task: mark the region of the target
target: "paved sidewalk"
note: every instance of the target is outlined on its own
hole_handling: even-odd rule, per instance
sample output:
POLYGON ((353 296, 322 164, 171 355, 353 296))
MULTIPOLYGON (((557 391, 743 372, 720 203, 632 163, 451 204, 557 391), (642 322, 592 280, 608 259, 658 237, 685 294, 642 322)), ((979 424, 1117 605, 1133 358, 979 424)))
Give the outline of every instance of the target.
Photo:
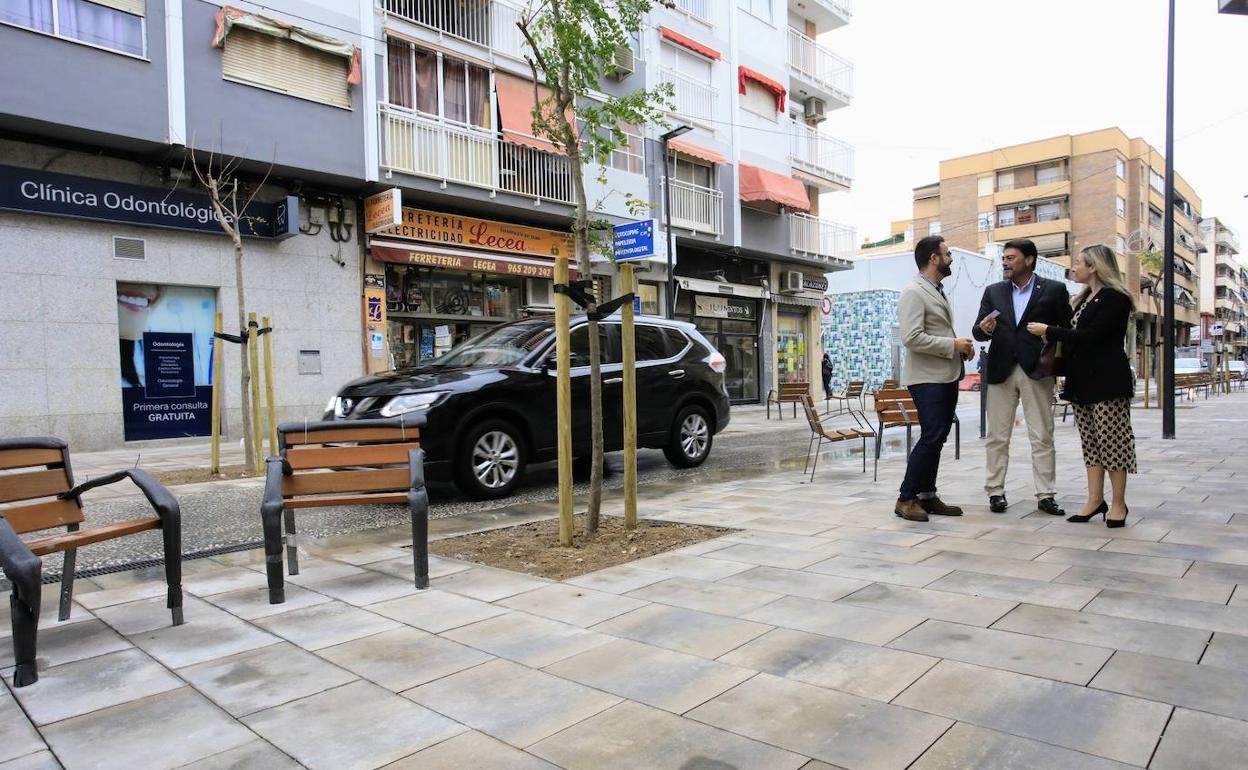
MULTIPOLYGON (((725 472, 692 484, 655 483, 642 488, 643 516, 735 527, 726 537, 561 583, 435 558, 433 589, 414 591, 404 527, 383 529, 307 544, 303 572, 288 583, 286 605, 266 604, 261 555, 250 552, 186 563, 187 625, 170 629, 158 569, 82 580, 72 623, 55 623, 55 586, 48 586, 40 653, 48 665, 37 685, 0 694, 0 758, 18 767, 305 767, 726 768, 1222 768, 1238 766, 1248 748, 1248 587, 1248 411, 1248 395, 1235 394, 1181 407, 1176 441, 1161 441, 1158 411, 1134 410, 1142 474, 1131 478, 1129 527, 1071 524, 1032 510, 1025 432, 1016 431, 1006 515, 989 514, 982 496, 983 450, 968 419, 960 462, 947 453, 941 494, 968 507, 967 516, 913 525, 890 515, 903 460, 895 454, 881 461, 879 484, 861 473, 860 457, 829 453, 811 484, 796 470, 743 478, 725 472)), ((1062 503, 1078 506, 1082 481, 1077 435, 1070 421, 1057 428, 1062 503)), ((12 661, 4 638, 0 666, 12 661)))

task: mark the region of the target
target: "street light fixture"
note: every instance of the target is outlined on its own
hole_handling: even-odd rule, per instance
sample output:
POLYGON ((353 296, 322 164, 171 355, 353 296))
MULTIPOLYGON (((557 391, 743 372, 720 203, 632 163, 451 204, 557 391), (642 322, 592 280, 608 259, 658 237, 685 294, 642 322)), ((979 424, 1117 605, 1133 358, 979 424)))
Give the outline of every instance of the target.
POLYGON ((668 169, 669 141, 693 130, 693 126, 682 124, 661 135, 660 138, 662 150, 665 230, 667 238, 667 276, 666 299, 666 317, 670 319, 674 318, 675 289, 674 266, 675 241, 671 223, 671 209, 670 176, 668 169))

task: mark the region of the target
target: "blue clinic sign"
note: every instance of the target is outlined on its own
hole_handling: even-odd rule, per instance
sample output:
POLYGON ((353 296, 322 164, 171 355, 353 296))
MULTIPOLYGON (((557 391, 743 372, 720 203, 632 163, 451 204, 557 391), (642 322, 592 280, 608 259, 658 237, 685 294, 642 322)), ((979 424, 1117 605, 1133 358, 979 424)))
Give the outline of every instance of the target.
MULTIPOLYGON (((145 186, 8 166, 0 166, 0 209, 40 214, 98 220, 143 226, 197 231, 223 234, 209 199, 204 193, 145 186)), ((284 239, 298 234, 298 197, 288 196, 277 203, 252 203, 246 210, 242 230, 244 236, 274 239, 284 239)))
POLYGON ((142 340, 145 374, 145 398, 178 398, 195 396, 195 386, 192 333, 148 332, 143 333, 142 340))
POLYGON ((613 252, 616 263, 648 258, 656 255, 654 238, 655 228, 654 220, 645 220, 637 222, 613 226, 613 252))

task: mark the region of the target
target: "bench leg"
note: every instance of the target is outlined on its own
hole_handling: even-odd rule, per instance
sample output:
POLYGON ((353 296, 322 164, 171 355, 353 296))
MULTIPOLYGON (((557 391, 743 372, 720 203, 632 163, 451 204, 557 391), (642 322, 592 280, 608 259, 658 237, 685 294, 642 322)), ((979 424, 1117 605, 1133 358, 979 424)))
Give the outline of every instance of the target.
POLYGON ((955 439, 955 460, 960 460, 960 421, 956 420, 954 421, 955 439))
POLYGON ((298 575, 299 571, 297 547, 297 535, 294 509, 288 508, 284 510, 284 517, 286 537, 286 550, 288 574, 293 575, 298 575))
POLYGON ((810 480, 813 484, 814 477, 822 447, 823 439, 820 435, 814 455, 813 462, 810 472, 810 480))
POLYGON ((907 423, 906 450, 906 457, 908 462, 911 453, 912 445, 912 426, 907 423))
POLYGON ((262 525, 264 536, 265 564, 270 604, 284 604, 284 576, 282 558, 282 508, 278 505, 273 505, 267 502, 261 508, 262 525))
POLYGON ((792 415, 795 420, 796 418, 796 412, 797 400, 791 403, 793 403, 793 411, 792 415))
POLYGON ((76 549, 69 549, 64 552, 58 616, 58 621, 63 622, 70 618, 76 567, 76 549))
POLYGON ((808 450, 806 455, 803 473, 804 474, 808 472, 811 459, 811 452, 817 436, 812 432, 812 435, 808 444, 808 450))
POLYGON ((171 620, 173 627, 184 624, 183 603, 183 595, 181 583, 182 572, 181 531, 181 522, 180 517, 175 521, 167 520, 162 523, 162 535, 165 565, 165 575, 167 586, 167 607, 171 613, 171 620))
POLYGON ((865 435, 862 439, 863 470, 864 475, 866 470, 867 454, 867 443, 865 435))

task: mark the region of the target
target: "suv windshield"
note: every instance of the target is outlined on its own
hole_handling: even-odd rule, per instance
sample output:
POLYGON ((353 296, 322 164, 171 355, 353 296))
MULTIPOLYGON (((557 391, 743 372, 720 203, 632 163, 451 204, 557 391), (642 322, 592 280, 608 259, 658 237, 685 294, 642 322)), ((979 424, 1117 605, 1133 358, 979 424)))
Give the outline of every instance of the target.
POLYGON ((1194 369, 1198 370, 1202 368, 1200 359, 1188 358, 1176 358, 1174 364, 1176 369, 1194 369))
POLYGON ((432 365, 458 368, 471 367, 504 367, 518 364, 531 354, 539 345, 553 333, 553 326, 549 320, 533 319, 495 327, 460 344, 433 361, 432 365))

